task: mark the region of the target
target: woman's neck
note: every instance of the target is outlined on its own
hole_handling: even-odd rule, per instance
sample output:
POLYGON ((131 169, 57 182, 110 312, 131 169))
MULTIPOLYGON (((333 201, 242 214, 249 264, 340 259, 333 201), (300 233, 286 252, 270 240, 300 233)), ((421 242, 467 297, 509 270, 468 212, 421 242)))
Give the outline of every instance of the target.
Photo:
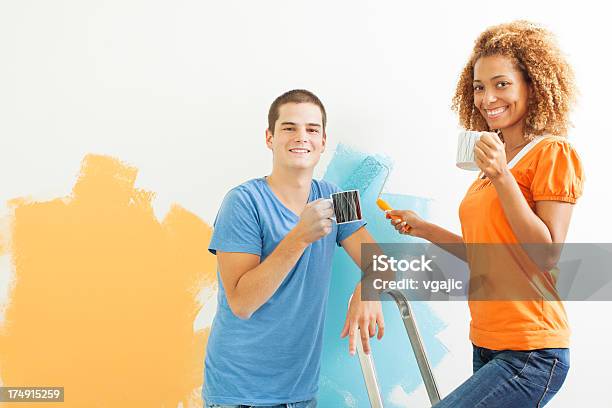
POLYGON ((501 129, 501 132, 505 146, 506 154, 511 153, 516 150, 524 146, 529 143, 530 139, 525 137, 525 129, 524 122, 520 121, 514 125, 504 129, 501 129))
POLYGON ((525 125, 524 121, 520 121, 516 123, 516 124, 504 129, 501 129, 501 132, 505 146, 506 159, 508 163, 519 153, 522 148, 530 142, 529 138, 525 137, 525 125))

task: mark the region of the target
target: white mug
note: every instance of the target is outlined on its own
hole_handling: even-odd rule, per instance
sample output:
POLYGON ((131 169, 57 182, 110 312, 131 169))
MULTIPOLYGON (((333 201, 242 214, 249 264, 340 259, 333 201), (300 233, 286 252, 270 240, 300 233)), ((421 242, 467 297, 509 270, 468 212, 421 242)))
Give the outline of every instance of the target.
POLYGON ((484 132, 476 131, 463 131, 459 133, 456 160, 457 167, 465 170, 476 171, 480 170, 475 161, 474 148, 476 143, 480 138, 484 132))

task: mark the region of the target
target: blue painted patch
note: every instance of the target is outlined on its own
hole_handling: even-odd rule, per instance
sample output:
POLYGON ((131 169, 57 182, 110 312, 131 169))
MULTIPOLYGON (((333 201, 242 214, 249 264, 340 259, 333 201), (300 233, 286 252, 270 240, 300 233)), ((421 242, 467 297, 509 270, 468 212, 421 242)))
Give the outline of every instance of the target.
MULTIPOLYGON (((343 250, 337 250, 334 256, 332 278, 324 334, 324 345, 320 387, 318 398, 320 407, 369 407, 369 401, 357 356, 351 357, 348 353, 348 339, 340 339, 340 333, 345 321, 348 300, 360 278, 360 270, 343 250)), ((399 235, 390 225, 384 214, 376 205, 375 201, 384 181, 387 170, 375 163, 380 162, 391 168, 391 164, 388 159, 353 150, 343 145, 339 145, 324 177, 344 189, 360 189, 363 216, 368 222, 367 228, 379 243, 404 242, 423 242, 415 238, 399 235)), ((414 391, 422 382, 399 312, 393 301, 383 302, 386 329, 384 338, 380 341, 372 339, 372 347, 379 382, 386 408, 394 406, 389 399, 392 389, 399 385, 408 393, 414 391)), ((432 367, 436 366, 448 351, 435 336, 446 326, 431 310, 425 302, 411 302, 432 367)), ((424 218, 428 218, 430 199, 396 194, 383 194, 383 198, 394 208, 413 210, 424 218)))

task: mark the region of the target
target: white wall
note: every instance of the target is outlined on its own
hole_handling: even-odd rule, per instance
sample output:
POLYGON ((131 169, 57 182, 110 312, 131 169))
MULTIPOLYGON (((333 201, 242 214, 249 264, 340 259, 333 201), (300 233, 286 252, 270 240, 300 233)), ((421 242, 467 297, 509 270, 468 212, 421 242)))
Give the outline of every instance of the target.
MULTIPOLYGON (((41 1, 24 0, 0 3, 0 203, 17 196, 52 197, 68 194, 85 153, 111 154, 140 168, 139 185, 157 192, 156 213, 162 217, 171 202, 178 202, 211 223, 225 191, 243 180, 268 173, 271 157, 264 144, 267 109, 274 97, 290 88, 305 87, 318 93, 328 108, 330 150, 319 169, 320 176, 337 142, 393 157, 396 166, 386 190, 435 198, 437 222, 458 231, 457 206, 472 176, 453 167, 457 122, 449 107, 455 83, 477 34, 487 26, 519 18, 540 22, 554 31, 575 68, 582 93, 571 138, 584 161, 588 177, 585 194, 575 211, 568 242, 612 242, 609 154, 612 144, 607 126, 611 85, 607 71, 612 64, 609 49, 610 25, 600 2, 515 1, 510 3, 436 1, 419 3, 400 1, 201 1, 41 1)), ((601 319, 612 312, 612 303, 567 304, 574 330, 571 373, 561 394, 549 405, 553 407, 594 406, 607 401, 605 367, 612 359, 604 350, 612 331, 601 319)), ((465 349, 467 317, 457 322, 449 307, 445 318, 454 321, 446 336, 450 351, 465 349)), ((461 382, 464 371, 444 372, 448 388, 461 382)), ((470 356, 453 354, 457 364, 469 364, 470 356)))

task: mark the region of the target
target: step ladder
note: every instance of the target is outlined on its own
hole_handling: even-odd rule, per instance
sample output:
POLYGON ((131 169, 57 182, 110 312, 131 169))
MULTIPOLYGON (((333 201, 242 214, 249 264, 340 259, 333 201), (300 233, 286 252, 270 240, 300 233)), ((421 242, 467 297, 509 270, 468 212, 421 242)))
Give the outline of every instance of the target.
MULTIPOLYGON (((389 290, 384 292, 389 294, 394 300, 397 305, 409 339, 424 384, 431 404, 433 405, 440 401, 440 396, 422 340, 409 302, 404 293, 398 290, 389 290)), ((372 354, 365 354, 360 339, 357 342, 357 352, 369 399, 372 408, 383 408, 382 398, 378 384, 374 361, 372 354)))

